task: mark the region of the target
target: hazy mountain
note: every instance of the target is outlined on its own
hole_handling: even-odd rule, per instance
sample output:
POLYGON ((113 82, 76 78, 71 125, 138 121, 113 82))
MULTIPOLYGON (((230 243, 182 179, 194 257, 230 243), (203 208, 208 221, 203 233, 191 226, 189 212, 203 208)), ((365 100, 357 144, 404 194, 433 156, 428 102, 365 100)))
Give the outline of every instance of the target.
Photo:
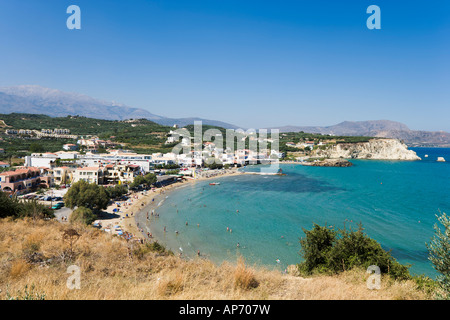
POLYGON ((302 131, 310 133, 316 133, 336 135, 349 135, 372 136, 376 135, 379 131, 390 131, 394 130, 399 131, 411 131, 406 125, 398 122, 387 120, 374 120, 372 121, 345 121, 335 125, 322 127, 318 126, 286 126, 279 128, 281 132, 298 132, 302 131))
POLYGON ((173 119, 153 114, 143 109, 131 107, 121 104, 99 100, 82 94, 64 92, 57 90, 34 85, 23 85, 12 87, 0 87, 0 113, 8 114, 14 112, 20 113, 43 114, 54 117, 58 117, 70 115, 76 115, 99 119, 114 120, 120 120, 144 118, 163 125, 175 125, 184 126, 188 124, 193 124, 194 121, 201 120, 204 124, 218 126, 226 128, 238 128, 235 126, 224 122, 212 120, 196 118, 189 118, 173 119))
POLYGON ((298 132, 302 131, 308 133, 316 133, 347 136, 366 136, 392 138, 399 139, 410 145, 421 146, 419 145, 434 146, 450 146, 450 133, 439 131, 434 132, 428 131, 423 131, 411 130, 403 123, 387 120, 374 120, 372 121, 345 121, 335 125, 322 127, 318 126, 285 126, 278 128, 281 132, 298 132))

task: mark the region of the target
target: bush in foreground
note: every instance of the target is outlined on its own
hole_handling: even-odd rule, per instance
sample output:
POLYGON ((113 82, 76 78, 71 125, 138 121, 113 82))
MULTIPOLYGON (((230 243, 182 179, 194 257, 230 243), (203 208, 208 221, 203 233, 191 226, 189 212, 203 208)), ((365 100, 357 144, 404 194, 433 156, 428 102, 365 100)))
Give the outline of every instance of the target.
POLYGON ((442 230, 436 223, 434 227, 435 231, 435 235, 431 242, 427 246, 429 253, 429 259, 433 264, 434 268, 441 274, 437 277, 438 291, 436 297, 440 299, 450 300, 450 219, 444 212, 442 215, 437 217, 438 221, 442 224, 444 230, 442 230))
POLYGON ((83 207, 79 207, 75 210, 74 210, 70 216, 70 222, 73 223, 81 223, 87 225, 89 225, 93 223, 97 218, 97 216, 95 215, 91 209, 83 207))
POLYGON ((304 261, 298 265, 299 271, 305 274, 320 273, 338 273, 358 267, 366 269, 371 265, 375 265, 379 267, 382 273, 388 274, 395 279, 400 279, 402 280, 411 279, 407 266, 402 265, 395 260, 389 252, 385 251, 377 241, 368 237, 363 231, 362 225, 359 226, 357 231, 341 229, 337 230, 315 224, 312 230, 303 229, 306 237, 300 239, 301 249, 300 253, 303 257, 304 261))
POLYGON ((30 217, 34 219, 50 218, 54 218, 53 210, 39 203, 35 200, 26 200, 20 201, 17 197, 8 195, 7 193, 0 191, 0 218, 11 217, 15 218, 19 218, 30 217))

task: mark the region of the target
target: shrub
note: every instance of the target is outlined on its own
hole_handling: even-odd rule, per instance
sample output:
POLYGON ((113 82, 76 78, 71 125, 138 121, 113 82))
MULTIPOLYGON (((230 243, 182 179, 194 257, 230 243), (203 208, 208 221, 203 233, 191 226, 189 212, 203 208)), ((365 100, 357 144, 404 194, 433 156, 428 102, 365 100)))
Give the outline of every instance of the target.
POLYGON ((443 232, 437 224, 434 224, 435 234, 430 244, 426 244, 429 251, 429 259, 433 264, 434 268, 441 274, 437 278, 438 291, 436 295, 437 299, 443 299, 450 300, 450 219, 444 212, 441 216, 437 216, 438 220, 444 228, 443 232))
POLYGON ((311 231, 303 229, 305 233, 306 237, 301 239, 300 242, 302 248, 300 252, 304 259, 304 261, 298 265, 300 271, 307 274, 315 272, 322 273, 337 273, 357 267, 366 269, 371 265, 375 265, 379 267, 382 273, 388 274, 395 279, 411 279, 407 266, 401 265, 391 256, 390 252, 385 251, 377 241, 368 237, 363 231, 362 225, 359 226, 357 231, 341 229, 337 231, 330 228, 319 226, 316 223, 311 231))
POLYGON ((81 223, 87 225, 89 225, 93 223, 97 218, 97 216, 95 215, 91 209, 83 207, 79 207, 75 210, 74 210, 70 216, 70 222, 73 223, 81 223))
POLYGON ((0 218, 9 217, 18 218, 25 217, 40 218, 38 219, 47 218, 54 218, 53 210, 39 203, 35 200, 30 200, 20 201, 17 197, 8 195, 7 193, 0 191, 0 218))
POLYGON ((253 270, 247 268, 243 259, 239 258, 237 267, 236 268, 234 274, 234 283, 235 287, 240 288, 247 290, 258 287, 259 284, 255 277, 253 270))
POLYGON ((93 183, 90 184, 82 180, 73 184, 64 196, 64 202, 66 206, 72 209, 77 206, 89 208, 93 210, 98 211, 102 209, 106 209, 110 199, 104 187, 93 183))
POLYGON ((28 291, 28 285, 26 285, 23 294, 20 290, 17 292, 17 296, 12 296, 8 291, 6 296, 7 300, 45 300, 46 294, 44 293, 37 292, 36 293, 34 283, 28 291))

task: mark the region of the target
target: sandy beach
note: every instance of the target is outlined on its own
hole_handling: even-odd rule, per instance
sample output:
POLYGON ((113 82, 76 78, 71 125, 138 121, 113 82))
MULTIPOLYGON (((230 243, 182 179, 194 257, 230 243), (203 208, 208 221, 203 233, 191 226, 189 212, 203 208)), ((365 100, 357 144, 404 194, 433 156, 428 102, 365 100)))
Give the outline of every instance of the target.
POLYGON ((203 171, 195 176, 196 178, 187 177, 181 182, 177 182, 160 188, 156 188, 146 191, 131 192, 128 196, 129 198, 125 201, 116 201, 107 207, 105 214, 99 217, 94 223, 94 226, 98 224, 101 229, 109 233, 123 236, 128 239, 132 239, 141 242, 154 240, 151 234, 141 228, 147 218, 147 215, 151 215, 152 210, 156 210, 169 195, 171 191, 175 190, 188 184, 215 178, 229 176, 244 174, 236 169, 221 170, 211 170, 203 171))

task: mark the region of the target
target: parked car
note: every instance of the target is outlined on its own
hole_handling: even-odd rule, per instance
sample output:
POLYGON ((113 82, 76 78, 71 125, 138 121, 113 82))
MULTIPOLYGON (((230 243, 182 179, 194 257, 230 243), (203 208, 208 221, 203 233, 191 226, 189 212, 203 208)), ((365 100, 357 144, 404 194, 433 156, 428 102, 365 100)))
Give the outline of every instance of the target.
POLYGON ((53 205, 52 208, 52 209, 57 210, 63 207, 65 205, 62 203, 57 203, 53 205))

